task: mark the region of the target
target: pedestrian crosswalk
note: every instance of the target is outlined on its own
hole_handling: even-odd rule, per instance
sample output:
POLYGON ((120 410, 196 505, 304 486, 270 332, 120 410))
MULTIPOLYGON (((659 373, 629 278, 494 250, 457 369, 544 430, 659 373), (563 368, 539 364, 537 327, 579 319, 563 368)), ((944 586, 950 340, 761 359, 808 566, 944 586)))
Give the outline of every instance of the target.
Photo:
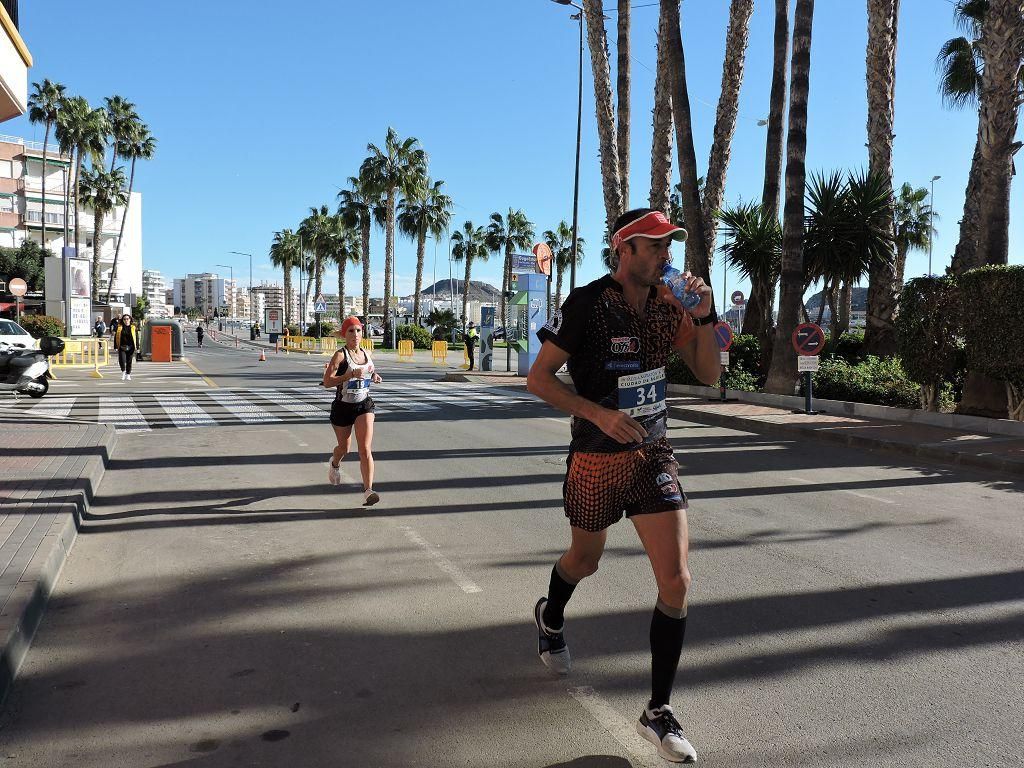
MULTIPOLYGON (((242 389, 211 389, 206 391, 109 393, 70 395, 52 393, 40 400, 6 401, 3 408, 46 418, 65 418, 109 424, 121 432, 144 432, 158 429, 250 425, 284 422, 323 421, 327 419, 335 393, 320 387, 279 387, 242 389)), ((372 393, 378 418, 399 418, 403 413, 415 418, 420 413, 426 419, 432 411, 443 419, 443 411, 450 408, 462 412, 546 407, 528 393, 497 389, 484 385, 410 381, 375 386, 372 393)))

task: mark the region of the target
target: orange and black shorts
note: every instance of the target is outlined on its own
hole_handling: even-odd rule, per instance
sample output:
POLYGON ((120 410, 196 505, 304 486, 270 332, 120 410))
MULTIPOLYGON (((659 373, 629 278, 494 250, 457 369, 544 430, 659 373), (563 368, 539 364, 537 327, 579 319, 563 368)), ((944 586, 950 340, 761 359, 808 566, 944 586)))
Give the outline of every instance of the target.
POLYGON ((628 517, 665 511, 687 509, 687 500, 678 482, 678 466, 669 443, 663 440, 639 449, 614 453, 571 452, 567 460, 567 471, 563 489, 565 512, 572 526, 593 532, 601 531, 618 521, 624 514, 628 517))

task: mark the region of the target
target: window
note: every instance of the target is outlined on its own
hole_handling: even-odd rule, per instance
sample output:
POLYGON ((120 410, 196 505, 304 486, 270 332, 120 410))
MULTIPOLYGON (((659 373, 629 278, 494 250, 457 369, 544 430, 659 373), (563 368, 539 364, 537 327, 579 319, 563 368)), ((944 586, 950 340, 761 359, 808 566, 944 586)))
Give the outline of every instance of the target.
POLYGON ((0 213, 14 213, 14 199, 11 197, 4 197, 0 196, 0 213))
POLYGON ((5 178, 13 178, 13 165, 12 160, 0 160, 0 177, 5 178))

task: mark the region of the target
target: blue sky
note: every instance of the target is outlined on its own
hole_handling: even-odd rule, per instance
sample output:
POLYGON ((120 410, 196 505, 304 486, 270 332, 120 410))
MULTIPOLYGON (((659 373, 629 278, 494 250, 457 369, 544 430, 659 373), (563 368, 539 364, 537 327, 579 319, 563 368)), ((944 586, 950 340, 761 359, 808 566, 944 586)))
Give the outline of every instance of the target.
MULTIPOLYGON (((169 278, 233 263, 236 277, 247 280, 248 260, 229 251, 252 252, 254 280, 281 279, 266 255, 275 230, 296 225, 313 205, 335 204, 336 192, 359 167, 369 141, 382 145, 388 126, 422 141, 434 179, 443 179, 456 204, 454 222, 485 224, 490 212, 522 207, 540 232, 571 218, 576 110, 577 28, 566 7, 544 0, 451 0, 371 2, 316 0, 290 4, 236 0, 183 4, 166 0, 106 0, 102 13, 79 0, 23 4, 21 29, 35 60, 29 81, 49 77, 97 104, 115 92, 133 101, 159 142, 155 160, 139 165, 135 187, 144 193, 144 267, 158 269, 169 278), (95 30, 96 39, 69 46, 61 29, 95 30)), ((925 186, 934 174, 937 218, 933 270, 942 271, 954 247, 977 127, 976 113, 947 111, 937 95, 934 59, 943 41, 957 34, 949 0, 905 0, 902 4, 897 82, 895 181, 925 186)), ((859 168, 867 163, 864 70, 866 27, 865 2, 821 0, 816 4, 809 113, 808 169, 859 168)), ((766 116, 771 75, 773 2, 756 2, 726 194, 727 203, 761 198, 765 132, 756 122, 766 116)), ((720 84, 728 1, 683 2, 683 27, 698 163, 706 166, 720 84)), ((633 10, 632 205, 645 205, 649 186, 650 125, 657 18, 656 0, 637 0, 633 10)), ((590 249, 577 281, 593 280, 603 272, 598 253, 604 219, 589 61, 586 56, 579 229, 590 249)), ((1012 194, 1011 262, 1022 262, 1024 194, 1019 179, 1012 194)), ((398 291, 412 291, 416 252, 411 241, 397 240, 398 291)), ((373 232, 373 294, 382 293, 384 234, 373 232)), ((23 117, 5 124, 2 132, 42 140, 42 130, 23 117)), ((474 277, 500 284, 499 258, 474 266, 474 277)), ((911 254, 906 275, 925 273, 928 254, 911 254)), ((447 245, 437 247, 437 278, 448 277, 447 245)), ((433 279, 434 247, 428 242, 425 284, 433 279)), ((716 295, 721 293, 722 271, 717 262, 713 277, 716 295)), ((357 288, 358 270, 349 272, 349 293, 357 288)), ((747 287, 729 274, 728 291, 747 287)), ((328 274, 326 288, 336 286, 335 272, 328 274)))

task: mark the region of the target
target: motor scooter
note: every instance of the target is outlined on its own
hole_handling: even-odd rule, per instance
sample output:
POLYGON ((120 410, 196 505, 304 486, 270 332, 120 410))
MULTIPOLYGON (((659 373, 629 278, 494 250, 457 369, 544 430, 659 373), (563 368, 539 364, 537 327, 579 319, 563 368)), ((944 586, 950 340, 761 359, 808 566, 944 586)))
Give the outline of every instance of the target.
POLYGON ((42 398, 48 392, 50 375, 48 358, 62 352, 65 346, 63 340, 57 337, 45 337, 40 340, 40 348, 27 348, 0 342, 0 392, 12 392, 17 400, 22 393, 34 398, 42 398))

